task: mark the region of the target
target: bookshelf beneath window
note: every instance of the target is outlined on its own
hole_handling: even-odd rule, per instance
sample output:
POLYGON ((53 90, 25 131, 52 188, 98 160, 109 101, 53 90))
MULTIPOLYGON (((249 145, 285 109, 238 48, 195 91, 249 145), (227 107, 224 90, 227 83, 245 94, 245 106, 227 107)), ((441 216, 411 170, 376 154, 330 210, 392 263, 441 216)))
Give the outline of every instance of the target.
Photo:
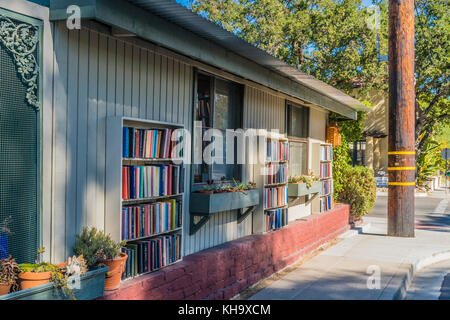
POLYGON ((334 204, 333 203, 333 189, 332 168, 332 164, 333 154, 332 145, 328 143, 321 143, 320 146, 320 175, 321 187, 319 203, 319 211, 324 212, 332 209, 334 204))
POLYGON ((263 232, 267 232, 281 228, 288 224, 288 172, 289 150, 289 143, 287 137, 281 134, 275 134, 271 132, 267 132, 266 137, 266 156, 264 166, 264 200, 263 209, 264 213, 263 218, 263 232))
POLYGON ((109 117, 107 121, 107 134, 106 191, 106 215, 105 232, 110 233, 115 241, 124 240, 126 244, 122 251, 128 254, 127 263, 123 275, 123 279, 128 278, 155 271, 182 260, 182 251, 183 210, 185 179, 185 170, 181 159, 182 155, 177 155, 172 158, 172 150, 177 141, 171 142, 171 136, 176 129, 183 129, 183 125, 171 123, 124 117, 109 117))

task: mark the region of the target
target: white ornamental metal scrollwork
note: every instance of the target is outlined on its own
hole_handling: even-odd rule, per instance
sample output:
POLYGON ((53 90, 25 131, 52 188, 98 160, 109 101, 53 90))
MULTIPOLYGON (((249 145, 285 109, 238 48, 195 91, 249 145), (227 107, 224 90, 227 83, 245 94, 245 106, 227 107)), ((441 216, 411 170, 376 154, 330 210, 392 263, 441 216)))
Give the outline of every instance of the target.
POLYGON ((0 14, 0 41, 6 49, 12 54, 17 71, 22 81, 27 87, 26 99, 28 103, 38 111, 40 108, 40 102, 38 98, 39 65, 36 60, 35 53, 39 38, 38 27, 23 22, 17 23, 14 22, 6 16, 0 14))

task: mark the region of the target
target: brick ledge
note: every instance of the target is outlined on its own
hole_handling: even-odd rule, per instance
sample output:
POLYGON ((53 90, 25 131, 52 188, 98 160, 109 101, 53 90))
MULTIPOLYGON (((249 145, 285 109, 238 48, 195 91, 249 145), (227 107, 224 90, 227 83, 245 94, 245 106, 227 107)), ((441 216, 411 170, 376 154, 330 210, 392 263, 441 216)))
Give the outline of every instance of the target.
POLYGON ((349 229, 349 205, 340 205, 324 213, 311 215, 290 223, 287 227, 265 234, 251 235, 216 246, 184 257, 182 261, 153 273, 140 276, 123 282, 118 290, 105 293, 105 297, 99 298, 104 300, 129 299, 155 300, 162 299, 172 300, 189 299, 229 299, 252 285, 291 264, 306 254, 316 249, 321 245, 349 229))

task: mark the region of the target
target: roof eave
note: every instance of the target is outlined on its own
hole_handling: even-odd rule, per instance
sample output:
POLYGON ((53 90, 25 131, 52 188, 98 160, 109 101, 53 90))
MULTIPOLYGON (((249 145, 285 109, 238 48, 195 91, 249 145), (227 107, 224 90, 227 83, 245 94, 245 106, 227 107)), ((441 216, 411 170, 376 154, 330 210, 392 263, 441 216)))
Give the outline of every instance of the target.
MULTIPOLYGON (((353 107, 329 96, 305 83, 293 79, 276 71, 267 68, 211 41, 203 38, 146 10, 123 0, 116 0, 112 2, 108 0, 79 0, 77 4, 81 10, 81 19, 89 19, 96 20, 110 26, 116 27, 196 60, 201 61, 239 76, 276 90, 339 114, 351 119, 357 119, 357 109, 364 105, 354 101, 361 105, 353 107)), ((67 7, 73 4, 74 0, 50 0, 50 20, 54 21, 67 19, 70 14, 67 13, 67 7)))

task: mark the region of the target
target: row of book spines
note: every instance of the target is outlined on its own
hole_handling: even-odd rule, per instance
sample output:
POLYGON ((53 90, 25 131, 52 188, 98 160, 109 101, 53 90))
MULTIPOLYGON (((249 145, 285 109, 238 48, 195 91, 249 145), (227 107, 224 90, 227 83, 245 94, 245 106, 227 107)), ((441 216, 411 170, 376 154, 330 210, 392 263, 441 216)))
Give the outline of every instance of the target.
POLYGON ((288 142, 268 141, 267 144, 267 160, 270 161, 287 161, 289 158, 289 146, 288 142))
POLYGON ((150 166, 122 166, 122 199, 138 199, 178 194, 184 192, 184 167, 173 165, 154 165, 150 166))
POLYGON ((122 248, 122 252, 125 252, 128 256, 124 272, 122 278, 132 277, 142 273, 155 271, 181 259, 181 234, 174 234, 176 235, 163 236, 150 240, 137 241, 134 243, 127 244, 126 247, 122 248))
POLYGON ((332 146, 321 146, 321 160, 326 161, 332 160, 333 157, 332 146))
POLYGON ((332 195, 327 195, 329 196, 321 197, 320 200, 320 211, 323 212, 329 210, 331 210, 333 207, 333 199, 332 195))
POLYGON ((320 177, 323 178, 327 178, 332 176, 332 164, 330 163, 320 163, 320 177))
POLYGON ((157 234, 177 229, 182 226, 182 202, 173 200, 138 206, 130 206, 122 208, 122 240, 128 240, 136 238, 148 237, 157 234))
POLYGON ((267 175, 266 176, 266 184, 287 183, 288 175, 288 166, 283 164, 282 165, 274 164, 269 164, 267 167, 266 171, 267 175))
POLYGON ((329 179, 331 180, 326 180, 322 181, 322 186, 321 195, 326 195, 333 191, 333 180, 329 179))
POLYGON ((141 129, 130 127, 123 127, 123 152, 122 156, 125 158, 171 158, 171 151, 173 143, 171 140, 173 129, 163 128, 165 129, 141 129))
POLYGON ((288 224, 288 211, 287 207, 282 209, 278 209, 270 210, 265 212, 266 216, 266 231, 267 231, 280 228, 288 224))
POLYGON ((264 199, 264 204, 265 208, 269 208, 281 206, 286 205, 288 202, 288 190, 287 186, 279 186, 281 187, 276 187, 268 188, 264 189, 265 198, 264 199))

